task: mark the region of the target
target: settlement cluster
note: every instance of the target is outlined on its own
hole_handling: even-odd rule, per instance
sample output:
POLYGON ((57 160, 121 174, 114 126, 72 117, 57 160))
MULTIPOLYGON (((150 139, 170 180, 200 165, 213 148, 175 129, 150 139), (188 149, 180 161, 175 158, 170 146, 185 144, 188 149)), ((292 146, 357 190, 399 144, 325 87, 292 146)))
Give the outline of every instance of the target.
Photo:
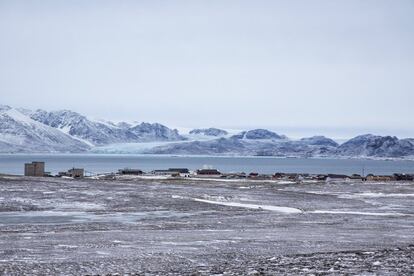
POLYGON ((414 174, 405 174, 397 173, 390 175, 378 175, 370 174, 363 176, 356 174, 349 175, 339 174, 319 174, 297 173, 283 173, 279 172, 272 174, 260 174, 256 172, 244 173, 246 172, 234 173, 225 173, 213 168, 204 168, 192 171, 187 168, 172 168, 155 170, 148 172, 138 169, 134 169, 128 168, 120 169, 115 173, 109 173, 97 175, 89 173, 87 175, 84 168, 71 168, 66 171, 62 171, 55 175, 45 171, 45 162, 41 161, 35 161, 24 164, 24 172, 25 176, 36 177, 61 177, 77 179, 87 177, 97 177, 105 179, 116 179, 117 176, 141 176, 145 177, 158 176, 163 176, 167 178, 204 178, 227 179, 234 179, 269 180, 282 180, 295 182, 310 181, 325 181, 329 182, 336 181, 414 181, 414 174))

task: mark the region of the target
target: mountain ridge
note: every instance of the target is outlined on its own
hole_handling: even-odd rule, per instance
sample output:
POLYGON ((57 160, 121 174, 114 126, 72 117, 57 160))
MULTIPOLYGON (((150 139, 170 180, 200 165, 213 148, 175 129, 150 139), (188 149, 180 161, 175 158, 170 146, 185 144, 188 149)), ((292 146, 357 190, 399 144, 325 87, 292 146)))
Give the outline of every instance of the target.
POLYGON ((88 119, 87 117, 78 113, 68 110, 62 110, 49 112, 39 109, 30 114, 30 117, 35 120, 42 123, 61 130, 72 136, 74 136, 89 142, 96 146, 114 143, 126 143, 152 141, 174 141, 185 140, 185 137, 179 135, 177 130, 172 130, 165 126, 158 123, 143 123, 133 126, 124 122, 121 122, 117 124, 105 123, 88 119))
POLYGON ((75 153, 80 152, 84 152, 90 149, 90 146, 82 142, 67 135, 56 129, 36 121, 15 109, 3 106, 0 109, 0 152, 16 153, 33 152, 71 152, 75 153))
POLYGON ((400 139, 394 136, 382 136, 370 134, 359 135, 339 144, 332 139, 324 136, 313 136, 294 140, 267 129, 252 129, 231 134, 225 130, 216 128, 194 129, 187 135, 181 135, 177 130, 158 123, 130 123, 92 120, 81 114, 70 110, 46 111, 41 109, 33 110, 20 108, 16 109, 6 105, 0 105, 0 152, 5 153, 84 152, 99 152, 106 147, 114 145, 110 152, 117 153, 116 145, 133 145, 127 149, 127 153, 160 154, 209 155, 266 156, 289 157, 304 157, 397 158, 414 158, 414 138, 400 139), (132 149, 137 145, 137 150, 132 149))

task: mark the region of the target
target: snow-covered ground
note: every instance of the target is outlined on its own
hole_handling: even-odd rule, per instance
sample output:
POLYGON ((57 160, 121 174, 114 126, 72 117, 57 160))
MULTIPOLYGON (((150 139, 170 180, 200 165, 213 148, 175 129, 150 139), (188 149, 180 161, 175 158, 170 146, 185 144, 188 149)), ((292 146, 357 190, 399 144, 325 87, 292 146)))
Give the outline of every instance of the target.
POLYGON ((315 183, 276 185, 267 183, 251 182, 200 181, 160 178, 156 179, 124 178, 113 180, 86 179, 80 180, 48 178, 0 177, 0 275, 86 275, 104 274, 191 275, 233 274, 238 275, 254 274, 256 270, 271 275, 299 274, 356 275, 389 274, 393 271, 400 271, 402 275, 411 275, 414 271, 411 260, 414 255, 414 247, 410 247, 414 239, 414 207, 412 199, 414 184, 410 182, 366 183, 315 183))

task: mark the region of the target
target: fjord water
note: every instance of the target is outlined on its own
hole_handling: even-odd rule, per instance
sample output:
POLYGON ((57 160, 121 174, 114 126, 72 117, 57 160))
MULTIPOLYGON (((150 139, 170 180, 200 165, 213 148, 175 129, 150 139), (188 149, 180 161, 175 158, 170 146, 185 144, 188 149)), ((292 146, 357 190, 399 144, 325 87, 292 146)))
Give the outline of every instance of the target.
POLYGON ((223 157, 201 156, 176 156, 154 155, 118 155, 112 154, 108 155, 100 154, 4 154, 0 156, 0 173, 20 175, 24 173, 24 163, 34 161, 46 161, 46 171, 50 172, 54 174, 60 171, 65 171, 70 168, 75 167, 80 167, 91 173, 104 173, 115 172, 119 169, 124 168, 138 168, 144 171, 150 171, 156 169, 181 168, 188 168, 192 171, 207 165, 216 168, 223 172, 252 172, 267 173, 284 172, 319 173, 362 174, 363 170, 365 174, 371 173, 378 174, 407 173, 414 173, 414 161, 392 160, 393 161, 381 160, 349 159, 317 159, 295 158, 251 157, 223 157))

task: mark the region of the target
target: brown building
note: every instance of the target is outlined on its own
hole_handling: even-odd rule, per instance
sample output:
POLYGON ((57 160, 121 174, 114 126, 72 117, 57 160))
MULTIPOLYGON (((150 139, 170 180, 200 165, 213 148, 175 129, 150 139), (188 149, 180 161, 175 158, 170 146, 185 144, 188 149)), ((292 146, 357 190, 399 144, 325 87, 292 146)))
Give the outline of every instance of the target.
POLYGON ((367 178, 366 176, 367 181, 390 181, 395 180, 394 177, 386 175, 375 175, 369 174, 368 176, 367 174, 367 178))
POLYGON ((30 176, 43 177, 45 174, 45 164, 46 163, 42 162, 35 161, 31 163, 26 163, 24 167, 24 175, 26 176, 30 176))

